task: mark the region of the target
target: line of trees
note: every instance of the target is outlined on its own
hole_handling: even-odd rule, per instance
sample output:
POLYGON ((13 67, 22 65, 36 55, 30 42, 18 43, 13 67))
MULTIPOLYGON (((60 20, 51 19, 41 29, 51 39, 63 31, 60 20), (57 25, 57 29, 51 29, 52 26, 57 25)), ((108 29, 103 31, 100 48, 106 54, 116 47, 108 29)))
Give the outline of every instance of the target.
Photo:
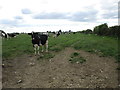
POLYGON ((93 33, 91 29, 87 29, 87 30, 80 31, 80 33, 88 34, 92 34, 93 33))
POLYGON ((119 25, 116 26, 108 27, 107 23, 103 23, 105 24, 102 24, 98 26, 95 27, 93 31, 93 33, 101 36, 112 36, 116 37, 120 36, 120 25, 118 26, 119 25))
POLYGON ((91 34, 91 33, 96 34, 102 36, 106 36, 119 37, 120 35, 120 25, 112 26, 113 27, 108 27, 107 23, 105 23, 94 27, 93 32, 91 29, 87 29, 87 30, 80 31, 80 33, 91 34))

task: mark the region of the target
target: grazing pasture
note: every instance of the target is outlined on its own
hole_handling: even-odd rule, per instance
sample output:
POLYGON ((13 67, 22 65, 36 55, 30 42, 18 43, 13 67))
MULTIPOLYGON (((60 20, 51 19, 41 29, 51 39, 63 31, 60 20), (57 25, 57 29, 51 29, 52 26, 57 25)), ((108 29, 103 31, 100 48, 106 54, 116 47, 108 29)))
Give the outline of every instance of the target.
MULTIPOLYGON (((50 37, 49 40, 49 51, 53 51, 57 52, 62 50, 66 48, 67 47, 72 47, 78 50, 84 50, 88 52, 99 54, 101 56, 111 56, 117 59, 118 57, 118 42, 117 38, 98 36, 90 34, 88 35, 84 34, 80 34, 78 33, 76 34, 66 34, 60 35, 60 36, 56 38, 50 37)), ((29 35, 25 34, 22 34, 18 36, 18 37, 10 39, 11 40, 5 40, 5 38, 2 42, 3 56, 3 58, 9 58, 16 57, 23 54, 32 54, 34 52, 33 49, 31 41, 31 37, 29 35)))
POLYGON ((40 55, 34 55, 34 49, 31 40, 31 36, 26 34, 21 34, 15 38, 12 38, 8 40, 3 38, 2 43, 2 47, 3 69, 3 88, 13 88, 11 87, 18 88, 115 88, 119 86, 118 83, 118 73, 119 69, 118 64, 118 55, 119 57, 118 50, 118 42, 117 38, 98 36, 91 34, 86 35, 86 34, 77 33, 73 34, 69 34, 62 34, 58 37, 55 38, 51 36, 49 36, 48 41, 48 52, 41 52, 42 49, 40 49, 40 55))

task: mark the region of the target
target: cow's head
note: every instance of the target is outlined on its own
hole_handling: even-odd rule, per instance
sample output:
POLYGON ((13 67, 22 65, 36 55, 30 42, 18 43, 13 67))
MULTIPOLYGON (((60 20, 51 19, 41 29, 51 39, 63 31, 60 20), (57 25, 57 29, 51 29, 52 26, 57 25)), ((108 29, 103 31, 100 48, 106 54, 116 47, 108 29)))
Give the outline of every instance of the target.
POLYGON ((36 39, 40 39, 40 37, 38 33, 36 32, 32 32, 32 36, 31 34, 32 40, 36 39))

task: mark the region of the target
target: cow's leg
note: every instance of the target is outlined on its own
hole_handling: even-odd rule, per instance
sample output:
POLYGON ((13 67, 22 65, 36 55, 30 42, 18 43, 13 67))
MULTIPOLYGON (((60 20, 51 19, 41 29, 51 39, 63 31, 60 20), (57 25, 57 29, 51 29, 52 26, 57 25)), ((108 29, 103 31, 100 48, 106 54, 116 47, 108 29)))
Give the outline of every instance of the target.
POLYGON ((56 38, 56 34, 52 36, 54 37, 55 38, 56 38))
POLYGON ((38 55, 40 55, 39 50, 39 45, 37 49, 38 51, 38 55))
POLYGON ((47 53, 48 51, 48 40, 47 40, 45 45, 46 51, 47 53))
POLYGON ((44 49, 43 45, 41 45, 42 49, 42 53, 44 50, 44 49))
POLYGON ((36 54, 36 47, 38 46, 34 45, 34 46, 35 56, 36 54))

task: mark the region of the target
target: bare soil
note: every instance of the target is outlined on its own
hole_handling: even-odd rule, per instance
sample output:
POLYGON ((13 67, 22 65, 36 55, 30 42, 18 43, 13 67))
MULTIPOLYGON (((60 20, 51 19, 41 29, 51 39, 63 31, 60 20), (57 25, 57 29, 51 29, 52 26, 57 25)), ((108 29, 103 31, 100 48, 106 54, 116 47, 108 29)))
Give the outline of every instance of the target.
POLYGON ((57 53, 54 54, 56 55, 52 58, 48 60, 43 59, 37 60, 38 56, 30 55, 24 55, 16 58, 12 60, 6 60, 8 59, 3 60, 4 65, 2 71, 3 69, 2 75, 3 73, 3 80, 2 85, 3 83, 3 88, 47 88, 114 88, 118 87, 118 71, 115 69, 119 66, 118 65, 113 58, 109 57, 99 57, 98 55, 87 52, 81 50, 79 51, 72 48, 66 48, 66 49, 57 53), (74 52, 79 52, 81 56, 85 58, 86 60, 86 62, 82 63, 70 63, 69 58, 70 60, 70 55, 74 52))

